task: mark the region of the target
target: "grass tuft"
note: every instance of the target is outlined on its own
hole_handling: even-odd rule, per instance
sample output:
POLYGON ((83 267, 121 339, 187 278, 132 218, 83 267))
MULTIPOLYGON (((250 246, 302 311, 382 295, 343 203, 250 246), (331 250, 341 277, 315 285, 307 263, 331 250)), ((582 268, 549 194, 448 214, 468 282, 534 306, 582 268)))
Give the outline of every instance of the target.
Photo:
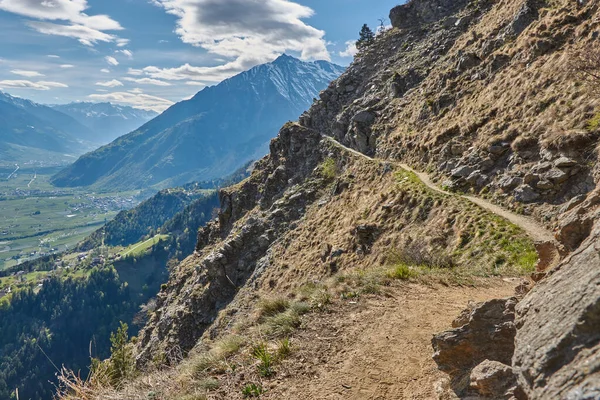
POLYGON ((264 299, 259 302, 258 306, 259 314, 261 318, 271 317, 286 311, 290 306, 290 300, 283 298, 274 298, 272 299, 264 299))
POLYGON ((290 340, 289 338, 285 338, 281 340, 280 340, 278 344, 277 351, 277 358, 278 360, 282 360, 288 357, 292 353, 292 349, 290 340))
POLYGON ((271 337, 280 337, 289 335, 295 331, 300 326, 301 322, 300 316, 297 311, 291 309, 281 313, 267 318, 263 326, 266 328, 267 335, 271 337))
POLYGON ((600 129, 600 112, 598 112, 589 120, 586 126, 588 131, 596 131, 596 130, 600 129))
POLYGON ((254 347, 252 351, 252 355, 259 361, 259 365, 257 367, 259 374, 263 377, 270 377, 275 374, 275 370, 273 369, 274 357, 269 351, 267 345, 264 343, 260 343, 254 347))
POLYGON ((260 384, 251 383, 247 385, 242 389, 242 393, 245 398, 254 397, 260 397, 260 395, 265 393, 265 391, 261 385, 260 384))
POLYGON ((409 280, 414 277, 418 275, 418 273, 410 267, 405 264, 398 264, 391 269, 386 272, 386 276, 391 279, 400 280, 409 280))

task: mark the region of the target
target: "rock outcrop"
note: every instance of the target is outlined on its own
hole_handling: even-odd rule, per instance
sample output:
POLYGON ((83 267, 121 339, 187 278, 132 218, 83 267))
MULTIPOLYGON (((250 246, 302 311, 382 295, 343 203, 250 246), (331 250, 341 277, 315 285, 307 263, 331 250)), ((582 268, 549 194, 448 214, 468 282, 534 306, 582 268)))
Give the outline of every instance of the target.
MULTIPOLYGON (((403 5, 398 6, 392 9, 390 13, 390 19, 393 27, 403 29, 423 26, 437 21, 452 14, 467 4, 467 0, 431 0, 427 1, 410 1, 403 5)), ((458 21, 457 19, 453 19, 455 25, 458 21)))
POLYGON ((515 351, 513 359, 513 367, 518 379, 519 385, 529 399, 600 399, 600 255, 599 251, 600 235, 600 225, 597 221, 591 235, 576 252, 563 263, 560 268, 531 291, 517 306, 515 351))
POLYGON ((510 364, 514 349, 514 337, 516 329, 514 322, 514 308, 517 302, 516 298, 496 300, 474 306, 474 308, 462 314, 460 318, 455 321, 455 325, 464 324, 451 330, 435 335, 432 341, 434 352, 433 357, 439 368, 450 375, 452 381, 451 385, 456 392, 461 394, 467 391, 469 383, 470 375, 477 381, 476 386, 485 387, 489 385, 483 381, 493 379, 489 377, 484 378, 485 372, 482 365, 472 376, 472 369, 483 362, 494 361, 504 365, 510 364))
POLYGON ((276 139, 272 139, 270 156, 260 161, 251 177, 239 185, 220 191, 221 209, 218 220, 201 229, 198 237, 197 254, 185 260, 158 296, 156 312, 140 335, 138 346, 138 366, 144 366, 160 353, 170 354, 174 351, 185 354, 195 346, 198 340, 215 319, 217 314, 232 300, 240 287, 260 275, 268 263, 267 251, 272 244, 291 223, 302 216, 307 205, 314 201, 316 191, 310 189, 310 181, 302 190, 298 184, 306 180, 323 156, 318 150, 321 136, 315 132, 295 124, 286 124, 276 139))

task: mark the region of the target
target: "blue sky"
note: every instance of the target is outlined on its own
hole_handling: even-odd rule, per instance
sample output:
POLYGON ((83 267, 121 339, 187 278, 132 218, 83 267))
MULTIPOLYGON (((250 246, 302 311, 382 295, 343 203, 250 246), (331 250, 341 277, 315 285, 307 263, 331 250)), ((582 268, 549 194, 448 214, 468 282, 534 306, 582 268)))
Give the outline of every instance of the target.
POLYGON ((379 18, 387 18, 390 9, 401 1, 395 0, 337 0, 0 0, 0 90, 42 103, 65 103, 73 101, 108 101, 159 111, 180 100, 188 98, 203 88, 258 64, 271 61, 283 52, 306 60, 327 59, 346 66, 352 59, 348 43, 355 40, 362 23, 377 27, 379 18))

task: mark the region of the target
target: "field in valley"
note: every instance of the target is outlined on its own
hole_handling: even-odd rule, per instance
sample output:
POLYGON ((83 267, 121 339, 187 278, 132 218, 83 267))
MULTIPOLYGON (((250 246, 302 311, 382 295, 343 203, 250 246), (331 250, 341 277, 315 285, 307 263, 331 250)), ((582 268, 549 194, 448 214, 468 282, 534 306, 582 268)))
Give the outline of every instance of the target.
POLYGON ((137 198, 138 192, 108 193, 95 193, 80 189, 56 189, 50 183, 50 177, 57 171, 53 169, 36 170, 16 167, 0 170, 0 270, 46 255, 71 249, 81 240, 113 218, 119 211, 131 208, 139 202, 137 198))

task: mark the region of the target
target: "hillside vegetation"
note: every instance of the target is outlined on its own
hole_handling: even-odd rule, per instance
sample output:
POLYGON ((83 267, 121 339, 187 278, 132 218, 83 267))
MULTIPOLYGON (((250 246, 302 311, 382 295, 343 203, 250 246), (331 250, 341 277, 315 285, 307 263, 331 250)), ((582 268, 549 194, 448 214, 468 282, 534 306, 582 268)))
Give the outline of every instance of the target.
POLYGON ((600 5, 592 1, 492 0, 414 0, 391 10, 392 28, 365 45, 345 73, 331 84, 297 123, 286 123, 271 143, 269 155, 258 162, 249 179, 220 191, 220 215, 199 231, 196 251, 173 268, 158 296, 155 310, 133 343, 128 362, 136 365, 115 384, 106 375, 115 365, 108 359, 85 381, 65 372, 60 399, 243 399, 488 398, 511 399, 597 398, 600 385, 598 320, 600 307, 598 252, 597 127, 598 99, 576 56, 596 51, 600 26, 600 5))

